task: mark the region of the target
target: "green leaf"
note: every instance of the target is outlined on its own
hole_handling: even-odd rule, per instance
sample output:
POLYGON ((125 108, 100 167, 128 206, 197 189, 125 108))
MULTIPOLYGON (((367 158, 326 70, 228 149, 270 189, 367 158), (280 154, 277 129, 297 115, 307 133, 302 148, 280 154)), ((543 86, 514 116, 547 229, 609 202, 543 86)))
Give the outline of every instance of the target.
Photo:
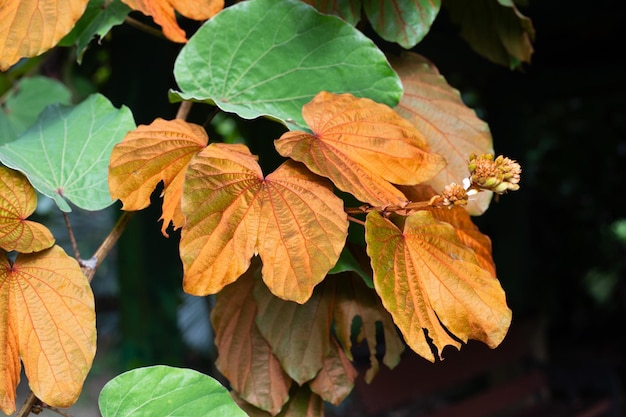
POLYGON ((10 142, 16 139, 29 127, 36 121, 39 114, 47 105, 57 103, 70 104, 71 94, 69 90, 61 83, 57 81, 46 77, 37 76, 30 78, 24 78, 14 85, 12 89, 7 92, 4 98, 0 98, 0 145, 10 142))
POLYGON ((211 377, 189 369, 183 369, 159 365, 150 367, 134 369, 119 375, 105 385, 101 392, 99 399, 99 408, 103 417, 150 416, 204 416, 237 417, 246 415, 235 403, 226 389, 211 377))
POLYGON ((90 0, 84 13, 74 27, 72 31, 61 40, 59 46, 75 46, 77 50, 77 62, 80 63, 90 41, 95 37, 102 38, 110 31, 112 27, 123 23, 125 18, 131 10, 130 8, 119 0, 90 0))
POLYGON ((70 107, 57 105, 49 106, 43 111, 35 124, 16 140, 0 147, 0 161, 9 167, 20 171, 26 175, 31 183, 39 192, 54 199, 61 210, 68 212, 72 209, 66 200, 85 210, 99 210, 109 206, 112 202, 108 187, 108 163, 113 146, 121 140, 127 132, 136 127, 130 110, 125 107, 117 109, 102 95, 97 94, 91 96, 78 105, 70 107))
POLYGON ((393 107, 397 104, 402 93, 401 83, 382 53, 372 42, 352 26, 337 17, 320 14, 313 8, 299 1, 250 0, 225 9, 203 25, 183 48, 176 61, 174 72, 177 83, 182 92, 171 92, 171 100, 186 99, 215 104, 224 111, 236 113, 243 118, 251 119, 266 115, 292 127, 305 127, 301 112, 302 106, 323 90, 336 93, 349 92, 358 97, 366 97, 393 107))
POLYGON ((406 49, 410 49, 422 40, 429 31, 432 24, 438 14, 441 4, 441 0, 364 0, 363 3, 365 12, 375 31, 384 39, 392 42, 396 42, 406 49))
POLYGON ((344 272, 354 272, 363 279, 364 283, 371 288, 374 288, 373 280, 371 274, 366 272, 358 261, 351 252, 348 247, 347 244, 342 251, 340 255, 339 259, 335 265, 327 274, 338 274, 344 272))

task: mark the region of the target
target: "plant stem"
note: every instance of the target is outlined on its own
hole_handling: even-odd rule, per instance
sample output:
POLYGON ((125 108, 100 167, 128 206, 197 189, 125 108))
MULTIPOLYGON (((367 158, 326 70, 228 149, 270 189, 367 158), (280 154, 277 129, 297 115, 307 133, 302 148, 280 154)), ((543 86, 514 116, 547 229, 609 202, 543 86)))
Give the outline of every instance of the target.
POLYGON ((113 228, 100 246, 93 255, 89 263, 84 262, 81 264, 83 272, 87 277, 90 283, 97 269, 114 246, 126 227, 128 223, 135 213, 133 212, 124 211, 113 228))
POLYGON ((186 101, 186 100, 181 103, 176 115, 176 119, 179 119, 186 120, 187 117, 190 111, 192 106, 192 102, 190 101, 186 101))
POLYGON ((361 225, 364 226, 365 226, 365 222, 352 216, 348 215, 347 218, 348 220, 361 225))
POLYGON ((51 406, 47 404, 42 404, 42 408, 46 408, 64 417, 72 417, 72 415, 68 413, 67 413, 60 409, 56 407, 51 406))
POLYGON ((81 259, 77 244, 75 237, 73 233, 73 230, 69 221, 69 218, 66 212, 62 212, 63 217, 68 231, 69 237, 74 253, 75 258, 77 259, 81 259))
POLYGON ((145 24, 131 17, 126 16, 124 22, 144 32, 162 39, 167 39, 161 31, 151 26, 145 24))
POLYGON ((16 415, 16 417, 25 417, 29 415, 35 405, 39 404, 40 400, 36 397, 32 391, 31 391, 26 399, 24 403, 16 415))

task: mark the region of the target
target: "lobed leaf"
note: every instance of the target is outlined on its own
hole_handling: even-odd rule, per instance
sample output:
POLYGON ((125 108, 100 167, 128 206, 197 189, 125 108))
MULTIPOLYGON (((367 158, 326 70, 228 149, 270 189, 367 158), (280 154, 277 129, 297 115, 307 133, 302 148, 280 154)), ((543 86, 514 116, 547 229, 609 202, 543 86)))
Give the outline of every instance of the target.
POLYGON ((35 252, 51 247, 55 241, 54 236, 45 226, 39 223, 26 220, 36 209, 37 201, 36 193, 25 177, 19 172, 0 166, 0 248, 6 251, 35 252))
POLYGON ((4 413, 11 414, 15 409, 14 394, 20 371, 18 355, 22 360, 33 393, 45 403, 58 407, 69 407, 76 401, 81 391, 84 380, 91 367, 96 348, 96 337, 94 300, 90 285, 77 262, 56 245, 49 249, 32 254, 20 254, 13 263, 7 260, 5 251, 0 251, 1 262, 0 271, 0 369, 0 404, 4 413))
MULTIPOLYGON (((401 78, 404 86, 404 94, 395 110, 414 125, 425 137, 432 152, 445 156, 447 163, 444 169, 425 183, 432 186, 437 192, 441 192, 445 186, 454 182, 461 185, 463 179, 469 176, 468 162, 470 154, 493 153, 492 139, 488 125, 477 116, 474 110, 464 104, 458 91, 449 85, 433 64, 421 56, 413 53, 403 53, 400 57, 391 60, 393 66, 401 78)), ((471 214, 480 215, 488 208, 492 192, 483 192, 472 198, 467 207, 471 214)))
POLYGON ((59 42, 59 46, 76 46, 77 61, 80 65, 83 56, 90 42, 95 38, 102 39, 110 31, 112 27, 122 24, 131 10, 128 6, 122 3, 121 0, 90 0, 85 11, 70 33, 59 42))
POLYGON ((56 105, 49 106, 41 114, 35 124, 16 140, 0 147, 0 159, 6 166, 23 172, 35 189, 53 199, 62 211, 68 212, 72 209, 66 200, 85 210, 100 210, 112 204, 107 183, 107 173, 110 156, 113 146, 122 139, 126 132, 135 128, 131 112, 125 107, 117 109, 102 95, 94 94, 78 105, 71 107, 56 105))
POLYGON ((119 375, 107 383, 102 390, 99 399, 99 408, 103 417, 177 416, 236 417, 243 417, 247 414, 237 406, 226 389, 217 380, 193 370, 159 365, 135 369, 119 375))
POLYGON ((374 29, 383 39, 400 44, 403 48, 410 49, 419 43, 429 31, 431 26, 438 14, 441 4, 441 0, 363 0, 363 4, 365 12, 374 29))
POLYGON ((149 125, 141 125, 126 135, 123 140, 114 147, 110 157, 109 172, 109 189, 113 199, 120 199, 123 204, 122 210, 140 210, 150 205, 150 196, 159 182, 164 182, 163 198, 162 233, 167 236, 166 230, 171 221, 175 229, 183 226, 185 219, 180 207, 186 170, 192 157, 207 145, 208 137, 203 127, 177 119, 169 121, 157 118, 149 125))
POLYGON ((276 149, 282 155, 304 163, 314 173, 330 178, 339 189, 350 193, 360 200, 374 205, 397 204, 406 201, 406 197, 392 184, 417 184, 433 177, 445 166, 445 160, 438 155, 428 152, 425 138, 406 120, 397 115, 391 108, 368 99, 360 99, 348 94, 337 95, 321 91, 310 103, 303 106, 302 113, 313 134, 300 131, 286 132, 275 143, 276 149))
POLYGON ((57 103, 70 104, 71 92, 61 83, 51 78, 39 76, 20 79, 6 94, 3 101, 0 106, 0 145, 10 142, 16 139, 29 127, 34 124, 40 112, 48 105, 57 103))
POLYGON ((195 20, 206 20, 212 17, 221 11, 224 6, 224 0, 124 0, 120 0, 134 10, 139 11, 148 16, 152 16, 155 22, 162 27, 164 35, 169 39, 175 42, 183 43, 187 42, 186 34, 180 27, 176 20, 176 11, 188 18, 195 20))
POLYGON ((0 71, 5 71, 23 57, 29 57, 36 56, 54 47, 73 27, 85 10, 88 0, 3 0, 0 6, 0 55, 0 71))
POLYGON ((274 294, 281 298, 303 303, 309 298, 315 285, 321 282, 337 261, 347 236, 347 220, 342 201, 335 196, 327 183, 293 162, 284 163, 276 171, 264 178, 255 157, 242 145, 211 144, 192 159, 187 172, 182 200, 182 210, 186 218, 181 237, 180 252, 184 270, 184 290, 192 294, 201 295, 219 292, 224 286, 234 281, 249 268, 251 257, 258 252, 263 262, 263 279, 274 294))
POLYGON ((477 0, 470 2, 463 0, 447 0, 443 3, 448 9, 452 21, 460 25, 461 29, 461 35, 469 44, 477 52, 493 62, 514 69, 522 63, 530 61, 533 50, 532 41, 534 40, 535 32, 531 20, 523 15, 512 0, 477 0))
POLYGON ((217 368, 228 380, 233 388, 242 399, 258 408, 276 415, 288 400, 292 380, 283 370, 267 341, 262 336, 256 324, 257 306, 252 294, 255 282, 254 275, 259 269, 259 263, 253 263, 249 270, 235 282, 227 286, 217 294, 215 305, 211 313, 211 319, 215 333, 215 342, 219 354, 216 363, 217 368))
POLYGON ((376 293, 365 285, 362 281, 351 275, 335 280, 336 287, 334 311, 335 329, 338 337, 348 358, 352 360, 352 332, 355 318, 359 316, 361 323, 356 339, 358 343, 366 341, 370 354, 370 367, 366 373, 365 378, 366 382, 371 382, 379 369, 379 365, 377 357, 377 348, 379 337, 377 337, 377 322, 382 325, 385 347, 385 353, 383 357, 383 362, 388 368, 392 369, 399 363, 401 354, 404 350, 404 344, 398 336, 392 317, 385 309, 376 293))
POLYGON ((287 374, 300 385, 315 378, 322 367, 330 349, 330 333, 332 317, 332 292, 328 291, 325 285, 320 286, 306 303, 300 304, 280 299, 275 296, 263 285, 259 283, 254 290, 254 298, 258 306, 257 325, 262 335, 267 341, 287 374))
POLYGON ((366 220, 366 233, 367 249, 373 266, 375 287, 385 306, 402 332, 407 343, 415 352, 428 359, 434 361, 424 330, 441 356, 441 352, 447 344, 460 348, 459 340, 465 343, 470 338, 482 341, 492 348, 497 346, 505 336, 511 321, 511 312, 507 306, 504 292, 498 280, 487 270, 483 269, 473 250, 469 249, 457 238, 454 228, 449 224, 437 220, 427 211, 417 211, 406 218, 402 229, 376 212, 369 213, 366 220), (456 337, 451 337, 448 331, 456 337))
POLYGON ((303 105, 309 101, 320 91, 347 92, 390 105, 397 104, 402 90, 398 79, 382 53, 373 42, 352 26, 338 18, 320 14, 311 7, 299 1, 249 0, 227 8, 202 26, 182 49, 176 61, 174 73, 181 92, 172 92, 172 98, 205 101, 247 119, 267 116, 293 126, 304 126, 301 111, 303 105))

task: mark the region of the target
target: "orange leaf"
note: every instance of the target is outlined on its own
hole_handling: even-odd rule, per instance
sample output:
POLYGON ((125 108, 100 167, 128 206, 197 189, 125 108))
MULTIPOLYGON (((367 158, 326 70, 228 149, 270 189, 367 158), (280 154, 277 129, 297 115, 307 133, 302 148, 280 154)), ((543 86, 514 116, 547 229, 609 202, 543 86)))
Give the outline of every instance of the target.
POLYGON ((16 171, 0 166, 0 247, 6 251, 35 252, 48 248, 54 244, 54 238, 50 231, 43 225, 36 222, 24 220, 35 211, 37 203, 37 197, 33 188, 24 175, 16 171))
POLYGON ((328 354, 330 347, 330 335, 332 316, 332 291, 326 283, 321 284, 306 303, 300 304, 280 299, 271 294, 265 285, 260 283, 255 286, 254 295, 259 311, 257 324, 261 333, 271 346, 274 353, 289 376, 301 385, 314 378, 322 367, 324 359, 328 354))
MULTIPOLYGON (((446 167, 433 178, 426 182, 438 192, 442 192, 443 187, 453 182, 461 184, 463 179, 469 176, 468 161, 470 154, 493 153, 491 135, 487 124, 476 116, 475 111, 464 104, 458 91, 449 85, 433 64, 419 55, 405 52, 401 57, 390 60, 392 65, 402 80, 404 91, 402 98, 395 110, 402 116, 411 121, 417 130, 424 134, 432 151, 445 156, 447 163, 446 167)), ((471 200, 468 209, 472 214, 482 214, 487 208, 491 199, 491 192, 481 192, 471 200)))
POLYGON ((317 394, 326 401, 336 406, 340 404, 352 391, 357 374, 356 370, 342 349, 338 346, 336 341, 333 339, 330 345, 329 353, 324 360, 323 365, 316 377, 309 384, 312 391, 317 394))
POLYGON ((96 335, 94 301, 90 286, 78 263, 56 245, 45 251, 18 256, 14 263, 9 262, 4 252, 0 250, 0 320, 0 372, 0 402, 3 412, 10 414, 15 410, 14 395, 16 376, 19 372, 18 353, 21 358, 32 390, 37 397, 46 403, 58 407, 69 407, 75 402, 81 391, 84 380, 91 367, 96 347, 96 335))
POLYGON ((85 10, 89 0, 3 0, 0 3, 0 55, 0 71, 5 71, 22 57, 29 57, 36 56, 54 47, 74 26, 85 10))
POLYGON ((401 354, 404 350, 404 344, 398 336, 397 331, 391 316, 384 308, 379 298, 374 291, 366 286, 361 278, 351 274, 340 276, 336 279, 336 287, 334 313, 335 325, 338 338, 342 344, 346 354, 352 360, 351 348, 353 321, 358 316, 361 320, 361 325, 356 340, 360 343, 365 339, 370 353, 370 367, 365 376, 366 382, 371 382, 379 369, 377 354, 377 323, 381 323, 384 334, 385 348, 385 354, 382 362, 391 369, 399 363, 401 354))
POLYGON ((314 173, 330 178, 338 188, 352 194, 361 201, 375 205, 396 204, 406 201, 405 196, 391 184, 417 184, 432 178, 444 167, 446 161, 438 155, 428 152, 426 140, 408 121, 400 117, 390 108, 366 98, 356 98, 349 94, 336 95, 322 91, 310 102, 303 107, 302 115, 314 134, 298 131, 287 132, 274 143, 280 154, 304 163, 314 173))
POLYGON ((334 195, 329 184, 294 162, 284 163, 273 173, 264 178, 255 156, 251 155, 245 146, 211 144, 196 156, 189 165, 182 200, 182 209, 187 221, 181 234, 180 251, 185 273, 183 286, 186 292, 197 295, 217 293, 226 285, 234 281, 249 267, 251 257, 257 252, 263 261, 262 278, 276 296, 302 303, 309 298, 315 285, 319 283, 337 261, 347 236, 347 220, 342 201, 334 195))
POLYGON ((186 169, 192 157, 207 145, 208 137, 203 127, 178 119, 167 121, 159 118, 149 125, 141 125, 127 134, 123 140, 114 147, 111 155, 109 169, 109 187, 112 198, 122 200, 124 210, 140 210, 150 205, 150 196, 159 182, 164 181, 162 225, 162 233, 167 236, 166 230, 171 221, 175 229, 181 227, 185 220, 180 207, 182 192, 186 169))
POLYGON ((415 352, 434 362, 434 358, 423 330, 428 330, 428 336, 439 352, 439 356, 446 345, 460 347, 460 343, 449 335, 449 331, 464 343, 470 338, 482 341, 492 348, 497 346, 506 335, 511 319, 511 311, 507 306, 504 292, 499 282, 489 271, 482 268, 473 251, 465 246, 457 237, 454 228, 450 224, 438 221, 427 211, 417 211, 406 218, 402 230, 376 212, 369 213, 366 220, 366 235, 367 249, 373 267, 375 287, 385 306, 402 332, 407 343, 415 352))
POLYGON ((277 358, 273 354, 269 345, 259 331, 255 322, 257 311, 256 303, 252 295, 255 280, 254 275, 259 269, 260 265, 256 262, 240 279, 226 287, 217 295, 215 305, 211 313, 211 319, 215 332, 215 341, 219 354, 216 365, 242 399, 258 408, 268 411, 273 415, 277 414, 289 398, 289 391, 292 381, 283 371, 277 358))
POLYGON ((222 10, 224 6, 224 0, 121 0, 134 10, 139 11, 148 16, 152 16, 155 22, 161 26, 166 37, 175 42, 183 43, 188 42, 185 33, 178 25, 176 19, 175 10, 186 17, 195 20, 206 20, 212 17, 222 10))

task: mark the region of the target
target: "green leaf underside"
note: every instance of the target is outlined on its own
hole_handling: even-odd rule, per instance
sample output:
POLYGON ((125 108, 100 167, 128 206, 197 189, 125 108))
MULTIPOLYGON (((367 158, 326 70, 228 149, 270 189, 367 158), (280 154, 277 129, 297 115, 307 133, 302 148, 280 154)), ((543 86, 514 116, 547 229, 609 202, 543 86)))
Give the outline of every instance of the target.
POLYGON ((130 13, 131 9, 119 0, 90 0, 83 15, 76 24, 71 32, 62 39, 59 44, 61 46, 75 46, 77 54, 77 62, 80 64, 90 41, 96 37, 103 38, 110 31, 112 27, 123 23, 126 16, 130 13))
POLYGON ((365 12, 375 31, 384 39, 392 42, 396 42, 406 49, 410 49, 420 42, 429 31, 432 24, 438 14, 441 4, 441 0, 364 0, 363 4, 365 12))
POLYGON ((159 365, 150 367, 136 369, 123 373, 107 383, 100 394, 99 401, 99 408, 103 417, 158 416, 197 416, 242 417, 246 415, 235 403, 226 389, 212 378, 192 370, 159 365))
POLYGON ((113 202, 110 196, 108 186, 108 166, 111 152, 114 145, 122 140, 126 133, 136 127, 130 110, 125 107, 117 109, 102 95, 94 94, 78 105, 71 107, 56 105, 49 106, 41 114, 37 122, 18 139, 0 147, 0 159, 6 166, 20 171, 26 175, 31 183, 38 191, 54 200, 62 211, 70 212, 71 208, 66 199, 82 209, 96 211, 107 207, 113 202))
POLYGON ((13 90, 6 95, 4 103, 0 106, 0 145, 10 142, 16 139, 28 128, 36 121, 39 114, 47 105, 57 103, 70 104, 71 93, 64 85, 57 81, 46 77, 37 76, 30 78, 23 78, 14 86, 13 90))
POLYGON ((358 97, 366 97, 393 107, 399 101, 402 91, 401 83, 382 53, 371 41, 349 24, 338 18, 321 14, 311 7, 298 1, 249 0, 228 8, 204 24, 182 50, 176 61, 174 73, 181 92, 172 92, 171 98, 205 101, 247 119, 265 116, 278 120, 290 127, 306 128, 301 113, 301 107, 322 90, 336 93, 349 92, 358 97))

